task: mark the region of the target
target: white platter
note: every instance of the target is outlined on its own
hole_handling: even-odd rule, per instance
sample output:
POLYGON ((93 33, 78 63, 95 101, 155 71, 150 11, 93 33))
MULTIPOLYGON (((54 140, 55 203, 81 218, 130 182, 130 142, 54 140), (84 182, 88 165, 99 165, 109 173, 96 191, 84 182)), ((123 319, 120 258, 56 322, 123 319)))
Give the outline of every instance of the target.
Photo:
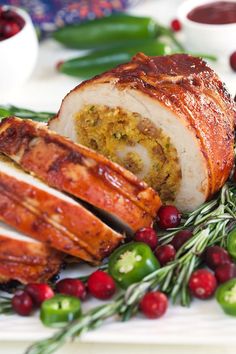
MULTIPOLYGON (((101 327, 96 330, 83 335, 80 340, 85 343, 112 343, 170 345, 194 345, 229 345, 232 349, 231 353, 235 352, 233 348, 236 343, 236 334, 235 329, 236 319, 229 316, 224 315, 220 308, 214 300, 208 301, 194 301, 189 309, 171 305, 166 315, 161 320, 146 320, 140 316, 126 323, 108 321, 101 327)), ((40 45, 40 55, 37 68, 29 82, 19 91, 6 92, 5 97, 0 97, 1 104, 9 103, 34 109, 57 111, 63 96, 77 84, 78 80, 57 74, 54 68, 55 63, 60 60, 74 56, 75 52, 71 50, 64 50, 61 46, 49 40, 40 45)), ((41 325, 36 313, 34 317, 22 318, 18 316, 0 316, 0 353, 8 354, 8 344, 4 345, 4 343, 25 341, 30 342, 48 337, 54 332, 41 325)), ((169 21, 175 12, 176 6, 182 1, 176 0, 160 0, 156 1, 145 2, 134 11, 139 14, 153 16, 164 22, 169 21)), ((235 96, 236 90, 236 75, 231 70, 223 57, 217 64, 212 65, 226 83, 230 92, 235 96)), ((77 277, 81 271, 80 267, 68 273, 77 277)), ((102 302, 90 301, 84 306, 95 306, 102 302)), ((17 345, 11 353, 24 353, 17 351, 17 345)), ((83 271, 88 272, 92 269, 83 267, 83 271)), ((96 350, 90 352, 98 354, 96 350)), ((70 354, 66 350, 64 354, 70 354)))

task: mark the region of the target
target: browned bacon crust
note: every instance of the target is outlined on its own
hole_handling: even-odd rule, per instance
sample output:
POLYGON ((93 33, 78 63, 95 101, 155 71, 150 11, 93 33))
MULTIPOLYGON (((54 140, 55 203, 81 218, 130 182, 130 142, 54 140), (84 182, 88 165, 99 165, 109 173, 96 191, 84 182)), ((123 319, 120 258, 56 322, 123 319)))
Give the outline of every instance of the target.
POLYGON ((229 176, 233 164, 234 124, 236 121, 236 107, 219 78, 212 69, 208 67, 204 61, 198 58, 185 54, 177 54, 168 56, 150 57, 140 53, 134 57, 130 63, 125 64, 83 83, 73 90, 79 89, 96 82, 109 82, 115 79, 115 85, 121 89, 126 89, 128 86, 134 90, 138 90, 144 94, 156 100, 168 110, 171 110, 190 130, 194 131, 199 147, 203 154, 207 162, 209 179, 207 196, 210 197, 223 185, 229 176))

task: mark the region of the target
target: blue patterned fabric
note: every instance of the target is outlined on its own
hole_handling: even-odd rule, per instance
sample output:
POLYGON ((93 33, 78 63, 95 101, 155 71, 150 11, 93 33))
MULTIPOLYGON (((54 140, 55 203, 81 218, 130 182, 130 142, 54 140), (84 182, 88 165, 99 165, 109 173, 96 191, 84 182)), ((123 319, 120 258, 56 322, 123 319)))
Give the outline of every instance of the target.
POLYGON ((53 0, 49 1, 41 0, 7 0, 9 1, 0 0, 0 5, 4 4, 8 4, 24 8, 28 11, 35 25, 44 33, 50 32, 51 31, 66 24, 72 24, 87 20, 102 17, 114 13, 123 11, 135 1, 129 0, 80 0, 76 1, 70 0, 53 0))

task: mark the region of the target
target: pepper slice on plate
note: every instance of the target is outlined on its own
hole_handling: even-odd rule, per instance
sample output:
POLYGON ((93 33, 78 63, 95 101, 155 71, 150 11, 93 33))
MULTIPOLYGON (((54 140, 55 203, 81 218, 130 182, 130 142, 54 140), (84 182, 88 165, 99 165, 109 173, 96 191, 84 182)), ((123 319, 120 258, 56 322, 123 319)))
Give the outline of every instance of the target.
POLYGON ((235 228, 233 229, 232 229, 227 238, 227 249, 231 257, 234 257, 232 258, 236 259, 236 228, 235 228))
POLYGON ((110 256, 108 266, 108 272, 118 284, 121 287, 125 289, 129 287, 132 284, 141 281, 145 276, 158 269, 160 266, 158 261, 152 252, 151 248, 147 244, 139 242, 134 242, 127 244, 120 247, 110 256))
POLYGON ((59 294, 52 298, 43 302, 41 307, 40 314, 40 318, 44 325, 50 327, 61 327, 68 323, 68 322, 73 320, 79 317, 81 313, 81 303, 79 299, 75 297, 59 294))
POLYGON ((225 313, 230 315, 232 316, 236 316, 236 278, 234 278, 225 283, 218 287, 217 291, 216 292, 216 298, 218 302, 222 308, 225 313))

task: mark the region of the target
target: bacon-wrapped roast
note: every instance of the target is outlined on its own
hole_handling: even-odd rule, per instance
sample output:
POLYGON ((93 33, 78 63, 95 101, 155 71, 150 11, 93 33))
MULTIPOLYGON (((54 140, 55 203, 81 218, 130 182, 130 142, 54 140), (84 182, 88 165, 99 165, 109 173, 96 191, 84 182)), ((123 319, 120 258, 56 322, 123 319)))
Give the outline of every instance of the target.
POLYGON ((193 210, 219 190, 228 177, 233 163, 233 123, 235 115, 235 108, 224 86, 215 73, 201 59, 182 54, 160 57, 148 57, 143 54, 138 54, 129 62, 79 85, 64 98, 59 113, 49 124, 51 129, 99 152, 130 170, 158 191, 162 200, 176 204, 182 210, 193 210))

